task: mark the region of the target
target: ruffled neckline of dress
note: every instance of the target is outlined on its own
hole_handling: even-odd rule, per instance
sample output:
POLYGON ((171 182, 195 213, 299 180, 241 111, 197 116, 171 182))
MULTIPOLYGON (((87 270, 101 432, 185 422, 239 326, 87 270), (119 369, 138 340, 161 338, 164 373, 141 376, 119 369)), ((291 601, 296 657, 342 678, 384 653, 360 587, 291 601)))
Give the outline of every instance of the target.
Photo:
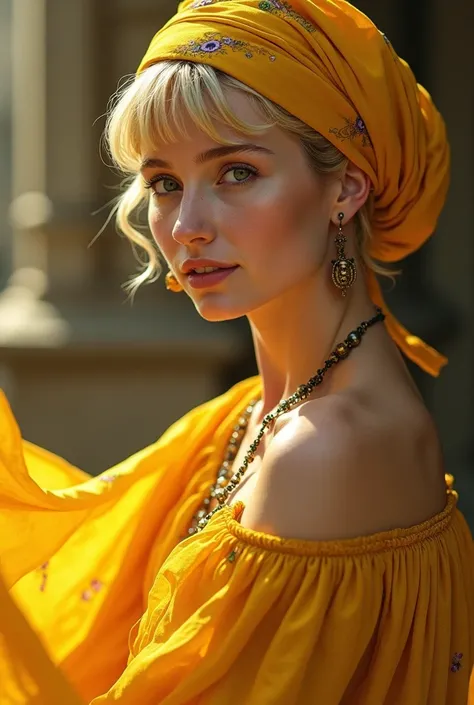
POLYGON ((225 528, 227 532, 244 543, 263 549, 291 554, 321 556, 354 555, 368 553, 378 553, 415 545, 436 537, 448 529, 456 515, 458 495, 452 488, 452 482, 447 475, 446 504, 443 510, 419 524, 404 528, 396 528, 364 536, 347 539, 323 541, 319 541, 284 538, 244 527, 240 524, 245 505, 240 499, 232 505, 227 505, 212 517, 208 525, 209 529, 225 528))

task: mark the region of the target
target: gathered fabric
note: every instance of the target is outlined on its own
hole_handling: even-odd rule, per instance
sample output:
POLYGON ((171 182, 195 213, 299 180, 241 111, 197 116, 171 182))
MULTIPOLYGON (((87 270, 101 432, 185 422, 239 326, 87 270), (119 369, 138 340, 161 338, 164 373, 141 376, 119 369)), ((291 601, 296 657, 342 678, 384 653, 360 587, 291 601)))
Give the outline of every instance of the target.
POLYGON ((447 476, 445 510, 417 526, 342 541, 307 541, 283 538, 244 528, 239 521, 245 506, 241 501, 216 513, 202 532, 182 539, 215 478, 235 423, 251 400, 261 394, 261 378, 255 377, 240 383, 221 396, 198 407, 178 421, 156 443, 94 479, 59 458, 23 441, 6 399, 0 396, 0 704, 5 705, 62 705, 119 703, 125 705, 304 705, 319 702, 329 705, 466 705, 469 677, 474 659, 474 552, 472 537, 460 510, 451 477, 447 476))
MULTIPOLYGON (((324 136, 350 160, 369 176, 374 190, 373 234, 368 254, 382 262, 397 262, 418 249, 433 232, 445 200, 449 184, 450 154, 445 125, 429 94, 416 80, 407 63, 397 55, 388 38, 361 12, 344 0, 214 0, 186 0, 180 3, 178 11, 155 35, 137 70, 138 75, 157 62, 165 60, 184 60, 209 64, 241 81, 284 108, 324 136)), ((384 309, 387 329, 396 343, 409 358, 430 374, 437 376, 447 359, 403 327, 387 309, 377 279, 371 270, 367 272, 369 291, 375 304, 384 309)))

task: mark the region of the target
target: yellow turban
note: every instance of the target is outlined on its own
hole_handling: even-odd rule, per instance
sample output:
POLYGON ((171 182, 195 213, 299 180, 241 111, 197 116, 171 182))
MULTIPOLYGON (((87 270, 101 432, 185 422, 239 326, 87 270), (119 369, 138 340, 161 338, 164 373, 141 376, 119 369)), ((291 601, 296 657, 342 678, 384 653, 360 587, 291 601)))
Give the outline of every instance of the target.
MULTIPOLYGON (((373 258, 385 262, 395 262, 416 251, 433 232, 448 190, 450 153, 444 122, 425 89, 417 83, 407 63, 398 57, 389 41, 365 15, 343 0, 257 0, 184 0, 176 13, 154 37, 136 73, 159 61, 184 59, 211 65, 240 80, 281 106, 319 132, 368 175, 374 187, 375 208, 372 222, 373 234, 370 253, 373 258)), ((367 280, 373 301, 385 309, 387 327, 393 339, 409 358, 430 374, 437 375, 447 359, 405 329, 386 309, 376 277, 370 272, 367 280)))

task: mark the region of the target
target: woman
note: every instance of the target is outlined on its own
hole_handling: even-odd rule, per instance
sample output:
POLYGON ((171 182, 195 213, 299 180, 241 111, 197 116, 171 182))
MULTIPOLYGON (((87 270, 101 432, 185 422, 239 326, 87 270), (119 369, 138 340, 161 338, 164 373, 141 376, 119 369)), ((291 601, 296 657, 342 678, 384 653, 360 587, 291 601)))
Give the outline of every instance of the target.
POLYGON ((47 648, 49 661, 18 608, 3 594, 1 680, 6 702, 63 703, 78 697, 93 703, 149 704, 394 705, 465 705, 473 658, 474 584, 472 539, 445 474, 436 431, 394 343, 425 370, 436 375, 447 360, 402 328, 384 306, 374 273, 388 273, 374 261, 395 262, 419 247, 433 231, 448 186, 449 154, 443 122, 426 93, 385 38, 366 17, 342 0, 204 0, 182 3, 176 16, 154 37, 134 80, 118 97, 109 117, 107 137, 113 159, 132 179, 117 208, 118 223, 131 242, 147 251, 148 266, 130 285, 132 292, 160 270, 155 248, 130 223, 131 212, 145 200, 152 236, 169 268, 167 287, 190 296, 200 316, 213 321, 248 316, 260 374, 187 414, 155 444, 96 479, 22 440, 5 402, 3 408, 1 456, 2 570, 6 585, 47 648))

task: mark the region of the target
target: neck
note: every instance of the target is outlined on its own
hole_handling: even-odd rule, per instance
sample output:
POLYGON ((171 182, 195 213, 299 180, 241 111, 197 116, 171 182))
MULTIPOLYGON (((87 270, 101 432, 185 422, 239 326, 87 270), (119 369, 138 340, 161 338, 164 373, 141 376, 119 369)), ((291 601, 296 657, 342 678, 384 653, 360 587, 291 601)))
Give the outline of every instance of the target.
MULTIPOLYGON (((339 290, 322 281, 320 277, 305 281, 248 315, 259 373, 263 383, 262 399, 258 412, 259 421, 282 400, 294 393, 299 385, 308 381, 324 364, 336 345, 341 342, 363 321, 373 317, 375 308, 369 297, 362 275, 344 297, 339 290)), ((318 396, 333 392, 349 384, 354 372, 352 354, 329 371, 318 396)))

